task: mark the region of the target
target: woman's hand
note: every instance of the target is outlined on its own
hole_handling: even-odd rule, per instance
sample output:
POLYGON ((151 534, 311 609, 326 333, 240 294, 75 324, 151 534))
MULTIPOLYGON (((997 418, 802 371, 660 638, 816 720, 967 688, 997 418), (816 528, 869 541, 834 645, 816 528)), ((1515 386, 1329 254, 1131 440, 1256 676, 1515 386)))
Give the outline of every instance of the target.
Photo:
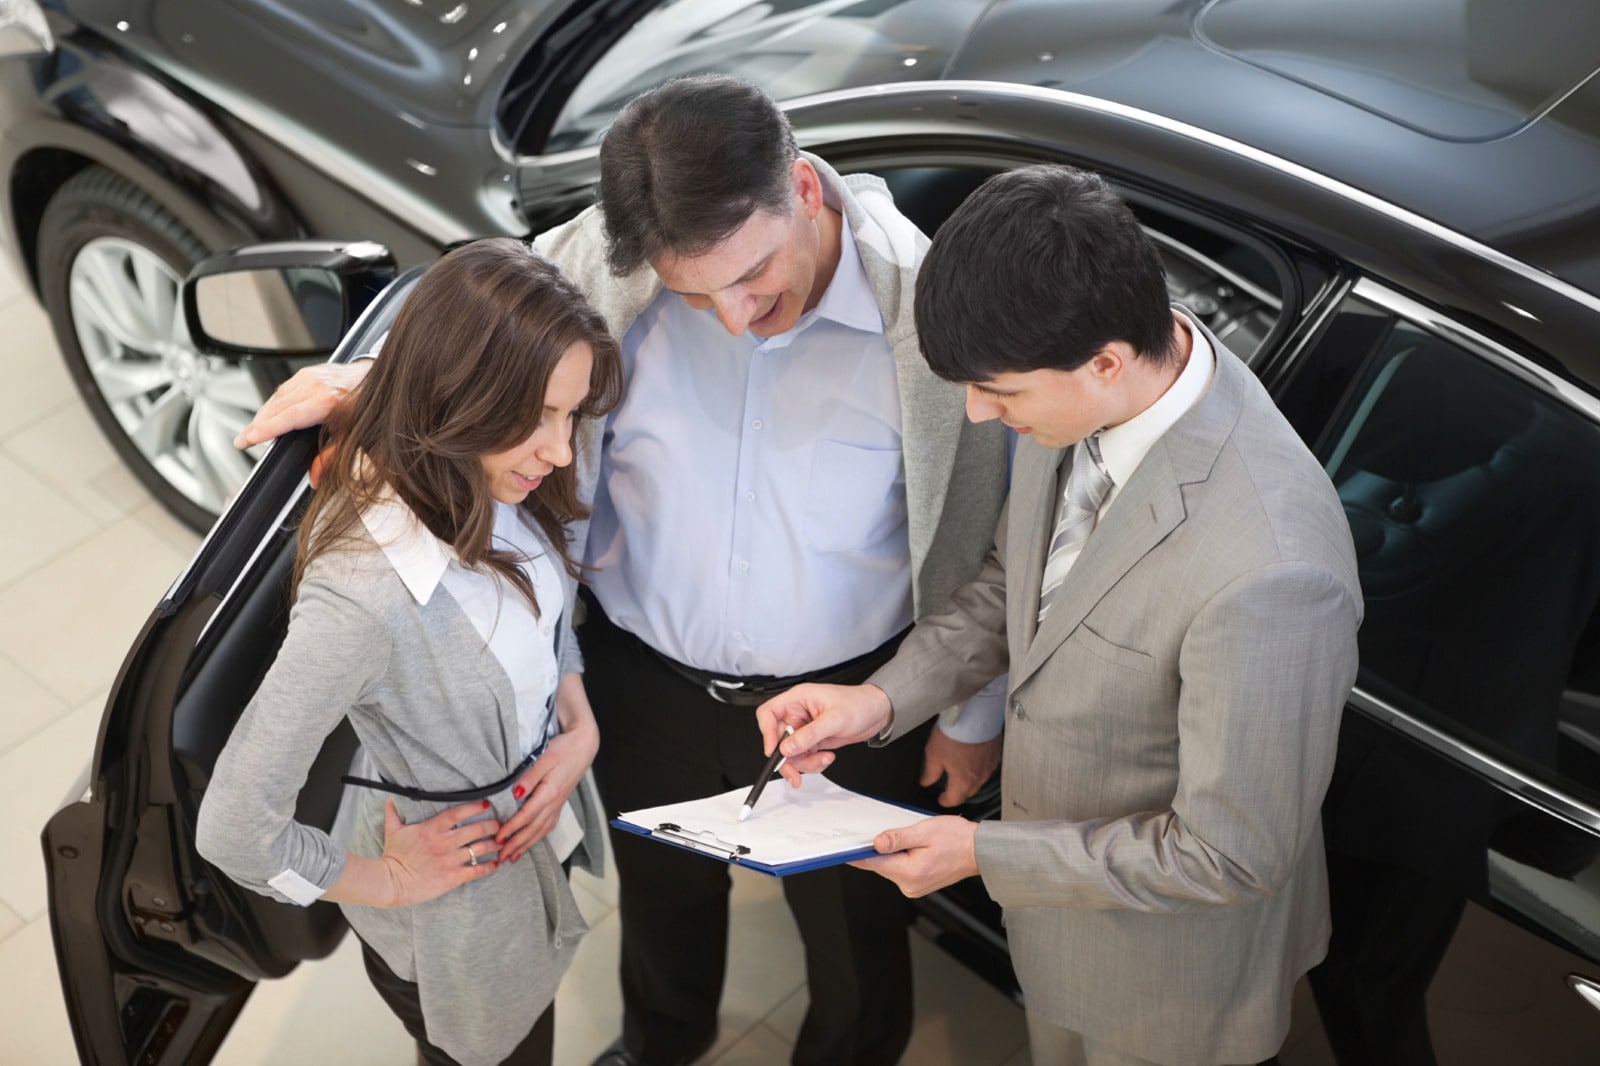
POLYGON ((492 874, 498 867, 494 837, 502 830, 501 824, 492 817, 462 825, 491 806, 484 800, 454 807, 411 825, 404 824, 392 800, 386 800, 384 851, 380 860, 350 854, 344 871, 324 895, 325 900, 383 907, 409 906, 432 900, 466 883, 492 874))
POLYGON ((599 746, 599 735, 580 674, 571 673, 564 676, 557 691, 556 712, 562 731, 550 740, 541 756, 519 779, 513 790, 513 797, 524 800, 523 805, 504 825, 496 838, 503 861, 514 862, 553 830, 570 795, 592 763, 599 746))

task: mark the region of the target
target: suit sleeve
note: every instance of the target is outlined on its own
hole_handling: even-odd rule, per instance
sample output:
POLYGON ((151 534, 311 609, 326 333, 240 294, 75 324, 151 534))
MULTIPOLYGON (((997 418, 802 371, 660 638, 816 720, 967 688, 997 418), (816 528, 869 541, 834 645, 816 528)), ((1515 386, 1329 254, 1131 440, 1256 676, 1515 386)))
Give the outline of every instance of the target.
POLYGON ((1007 670, 1009 661, 1005 622, 1006 578, 1003 560, 1009 503, 1000 515, 995 544, 975 578, 953 591, 946 611, 920 619, 892 659, 867 679, 887 692, 894 710, 892 726, 883 743, 912 730, 943 709, 973 696, 1007 670))
POLYGON ((382 618, 331 584, 310 575, 302 582, 282 647, 256 693, 238 721, 216 765, 199 812, 196 845, 202 856, 238 883, 277 900, 305 906, 317 899, 343 872, 346 850, 321 830, 294 820, 297 797, 327 736, 369 692, 386 668, 392 642, 382 618))
POLYGON ((1126 908, 1154 913, 1248 902, 1279 892, 1296 869, 1305 848, 1318 845, 1319 806, 1330 779, 1340 716, 1356 674, 1359 604, 1349 588, 1320 567, 1297 563, 1275 565, 1245 574, 1219 592, 1194 618, 1179 656, 1178 783, 1170 808, 1083 822, 983 822, 976 836, 978 865, 990 895, 1005 907, 1126 908))

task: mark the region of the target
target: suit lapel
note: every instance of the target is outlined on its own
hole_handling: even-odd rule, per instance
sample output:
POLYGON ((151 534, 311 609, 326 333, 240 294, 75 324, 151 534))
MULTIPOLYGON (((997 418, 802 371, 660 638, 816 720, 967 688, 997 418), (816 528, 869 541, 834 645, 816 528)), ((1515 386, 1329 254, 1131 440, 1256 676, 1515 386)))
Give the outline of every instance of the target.
MULTIPOLYGON (((1014 598, 1029 610, 1025 618, 1014 616, 1007 620, 1024 639, 1012 650, 1025 649, 1021 657, 1012 656, 1011 686, 1020 685, 1043 665, 1090 612, 1132 568, 1186 519, 1183 485, 1206 481, 1239 416, 1245 388, 1257 387, 1249 370, 1208 331, 1204 331, 1216 357, 1215 371, 1207 392, 1155 443, 1093 531, 1068 574, 1043 625, 1035 628, 1046 547, 1027 546, 1007 555, 1020 567, 1030 585, 1014 598)), ((1055 484, 1052 472, 1049 488, 1035 491, 1052 505, 1055 484)))
MULTIPOLYGON (((1158 441, 1141 463, 1132 480, 1119 494, 1087 541, 1058 593, 1047 617, 1029 643, 1020 668, 1013 671, 1012 684, 1020 684, 1046 661, 1096 604, 1156 545, 1184 520, 1185 510, 1180 486, 1174 476, 1162 442, 1158 441)), ((1032 615, 1037 616, 1039 580, 1035 580, 1032 595, 1032 615)), ((1043 558, 1036 572, 1042 580, 1043 558)))
POLYGON ((1055 519, 1059 468, 1071 450, 1050 450, 1039 447, 1031 439, 1019 443, 1011 497, 1012 512, 1008 520, 1008 541, 1014 541, 1017 549, 1007 546, 1008 568, 1016 564, 1022 580, 1008 592, 1008 631, 1020 637, 1019 646, 1025 647, 1034 640, 1043 572, 1055 519))

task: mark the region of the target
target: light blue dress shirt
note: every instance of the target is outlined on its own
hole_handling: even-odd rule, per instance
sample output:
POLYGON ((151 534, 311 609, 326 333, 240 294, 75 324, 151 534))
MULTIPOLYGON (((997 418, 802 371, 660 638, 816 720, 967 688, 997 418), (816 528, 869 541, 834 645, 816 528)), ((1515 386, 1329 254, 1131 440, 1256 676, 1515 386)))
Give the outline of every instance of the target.
POLYGON ((586 561, 599 569, 591 586, 611 620, 672 659, 708 671, 736 675, 792 676, 854 658, 880 645, 912 621, 899 396, 893 357, 849 226, 844 226, 839 267, 820 302, 789 331, 773 338, 728 335, 711 311, 697 311, 665 289, 633 324, 621 343, 628 389, 607 425, 586 561))

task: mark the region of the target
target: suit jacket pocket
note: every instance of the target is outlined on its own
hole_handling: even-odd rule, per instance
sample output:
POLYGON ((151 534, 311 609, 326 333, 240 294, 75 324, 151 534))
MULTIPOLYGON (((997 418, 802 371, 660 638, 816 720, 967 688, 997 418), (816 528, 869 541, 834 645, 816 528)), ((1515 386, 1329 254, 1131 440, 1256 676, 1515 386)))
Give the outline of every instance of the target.
POLYGON ((1153 675, 1156 671, 1154 658, 1147 653, 1115 644, 1094 631, 1087 623, 1081 623, 1068 639, 1102 661, 1147 675, 1153 675))

